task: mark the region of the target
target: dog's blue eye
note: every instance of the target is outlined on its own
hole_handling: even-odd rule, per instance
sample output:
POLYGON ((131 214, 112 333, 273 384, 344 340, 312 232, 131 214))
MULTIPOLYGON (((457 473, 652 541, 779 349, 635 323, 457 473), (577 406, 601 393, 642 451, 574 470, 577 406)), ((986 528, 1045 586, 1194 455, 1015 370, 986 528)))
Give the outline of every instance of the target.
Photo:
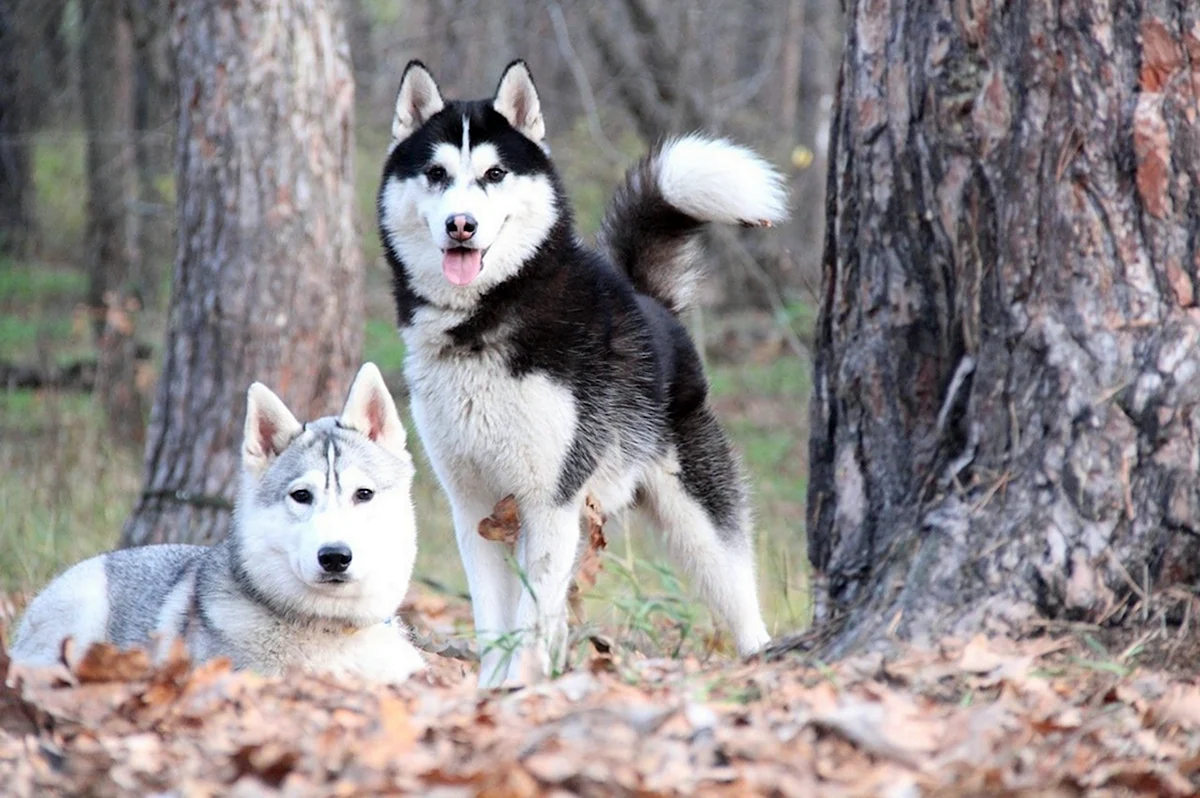
POLYGON ((307 489, 298 489, 290 493, 290 497, 299 504, 306 505, 311 504, 313 500, 313 494, 307 489))
POLYGON ((447 172, 445 168, 439 165, 435 165, 428 168, 425 173, 427 178, 432 182, 436 183, 444 181, 447 177, 447 172))
POLYGON ((362 503, 369 502, 375 494, 373 490, 365 488, 360 488, 354 492, 354 499, 355 503, 362 503))
POLYGON ((486 181, 493 183, 498 183, 507 175, 507 171, 500 167, 494 166, 486 171, 484 176, 486 181))

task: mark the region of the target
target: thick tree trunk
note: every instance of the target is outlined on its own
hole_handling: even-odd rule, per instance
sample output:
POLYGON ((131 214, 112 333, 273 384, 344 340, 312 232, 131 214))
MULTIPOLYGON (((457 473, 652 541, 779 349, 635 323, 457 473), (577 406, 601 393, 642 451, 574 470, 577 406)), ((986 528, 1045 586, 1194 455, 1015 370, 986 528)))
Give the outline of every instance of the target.
POLYGON ((197 0, 176 5, 180 122, 177 166, 179 209, 178 242, 167 345, 148 435, 145 490, 123 533, 124 545, 166 541, 213 542, 226 533, 237 481, 246 389, 257 379, 273 387, 302 419, 335 411, 361 358, 362 315, 361 258, 353 222, 353 80, 339 4, 325 0, 197 0))
POLYGON ((110 430, 119 441, 141 444, 144 426, 141 398, 136 385, 135 330, 139 307, 130 283, 136 264, 135 167, 133 125, 134 66, 132 28, 124 0, 93 0, 83 5, 83 28, 80 49, 82 106, 87 141, 87 228, 84 255, 88 277, 88 304, 98 349, 97 389, 108 419, 110 430))
POLYGON ((22 53, 19 15, 23 9, 16 0, 0 0, 0 252, 22 254, 29 240, 33 224, 29 134, 28 115, 22 95, 23 80, 20 59, 22 53))
POLYGON ((1195 304, 1200 235, 1200 5, 1188 0, 1153 0, 1140 4, 1077 0, 997 4, 983 1, 851 0, 831 156, 821 314, 817 331, 808 512, 810 557, 819 575, 818 622, 828 624, 831 653, 895 636, 919 640, 1024 622, 1034 616, 1094 620, 1118 619, 1132 592, 1200 579, 1200 308, 1195 304))

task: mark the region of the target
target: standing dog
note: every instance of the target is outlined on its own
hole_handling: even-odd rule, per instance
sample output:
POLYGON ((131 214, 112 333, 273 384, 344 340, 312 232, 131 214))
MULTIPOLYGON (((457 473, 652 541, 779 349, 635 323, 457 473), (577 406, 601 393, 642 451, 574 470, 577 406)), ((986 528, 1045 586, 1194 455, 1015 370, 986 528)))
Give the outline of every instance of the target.
POLYGON ((415 517, 410 492, 414 470, 397 410, 377 368, 368 362, 357 375, 342 414, 302 425, 275 394, 257 382, 249 388, 240 490, 230 535, 217 546, 156 545, 104 553, 69 568, 34 599, 24 614, 13 645, 13 660, 20 665, 51 665, 58 662, 64 638, 73 637, 73 651, 80 655, 95 641, 108 641, 122 648, 182 638, 195 661, 225 655, 238 667, 275 675, 291 667, 399 683, 424 664, 394 615, 406 593, 416 553, 415 517))
POLYGON ((635 504, 649 513, 673 556, 715 613, 731 628, 740 654, 752 654, 770 640, 757 599, 752 528, 739 462, 710 408, 700 359, 679 316, 688 307, 703 266, 702 228, 708 222, 765 225, 786 217, 782 177, 753 152, 724 141, 691 136, 668 141, 628 172, 604 219, 601 253, 585 247, 577 236, 565 192, 544 144, 545 127, 537 91, 523 62, 509 65, 492 100, 446 101, 426 67, 414 60, 403 73, 378 203, 380 234, 393 273, 398 315, 407 349, 406 373, 415 423, 452 507, 457 540, 470 588, 482 656, 481 685, 516 682, 550 672, 565 652, 566 597, 580 538, 580 515, 588 493, 610 514, 635 504), (512 568, 503 545, 480 538, 477 526, 508 493, 516 497, 522 523, 512 568))

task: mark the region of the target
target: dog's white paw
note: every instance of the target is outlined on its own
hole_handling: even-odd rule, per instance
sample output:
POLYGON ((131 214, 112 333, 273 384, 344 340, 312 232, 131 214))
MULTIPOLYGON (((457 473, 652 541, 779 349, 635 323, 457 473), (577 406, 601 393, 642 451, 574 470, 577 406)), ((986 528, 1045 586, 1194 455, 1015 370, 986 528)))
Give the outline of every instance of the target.
POLYGON ((750 657, 759 652, 771 642, 771 637, 764 625, 760 624, 754 628, 743 631, 738 635, 736 645, 739 656, 743 658, 750 657))

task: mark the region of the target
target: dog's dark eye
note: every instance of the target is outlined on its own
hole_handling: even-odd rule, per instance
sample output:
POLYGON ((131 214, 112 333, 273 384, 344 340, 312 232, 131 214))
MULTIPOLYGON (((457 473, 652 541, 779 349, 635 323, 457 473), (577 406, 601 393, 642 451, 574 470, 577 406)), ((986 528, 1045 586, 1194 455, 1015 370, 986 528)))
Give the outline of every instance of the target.
POLYGON ((299 504, 306 505, 311 504, 313 500, 313 494, 307 489, 298 489, 290 493, 290 497, 299 504))
POLYGON ((435 183, 443 182, 448 176, 446 169, 439 165, 433 165, 428 168, 425 173, 426 176, 429 181, 435 183))
POLYGON ((507 175, 507 171, 500 167, 494 166, 486 171, 484 177, 487 182, 494 183, 498 183, 507 175))
POLYGON ((358 488, 354 494, 354 499, 355 503, 363 503, 371 501, 375 494, 373 490, 366 488, 358 488))

